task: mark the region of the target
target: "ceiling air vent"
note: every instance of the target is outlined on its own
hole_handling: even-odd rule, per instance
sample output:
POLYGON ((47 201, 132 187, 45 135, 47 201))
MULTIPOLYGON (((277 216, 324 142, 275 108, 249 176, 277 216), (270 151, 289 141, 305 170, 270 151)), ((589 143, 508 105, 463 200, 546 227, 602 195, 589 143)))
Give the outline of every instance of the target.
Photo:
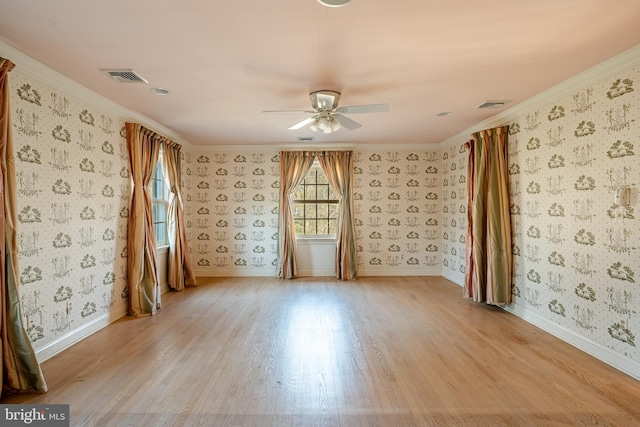
POLYGON ((504 106, 506 104, 510 102, 511 101, 501 100, 502 101, 495 100, 491 100, 493 101, 485 101, 476 107, 477 108, 481 109, 488 108, 500 108, 504 106))
POLYGON ((137 74, 134 70, 130 69, 112 69, 104 70, 103 68, 102 72, 103 72, 116 81, 120 83, 148 83, 148 81, 137 74))
POLYGON ((299 137, 297 138, 299 142, 310 142, 314 141, 314 137, 299 137))

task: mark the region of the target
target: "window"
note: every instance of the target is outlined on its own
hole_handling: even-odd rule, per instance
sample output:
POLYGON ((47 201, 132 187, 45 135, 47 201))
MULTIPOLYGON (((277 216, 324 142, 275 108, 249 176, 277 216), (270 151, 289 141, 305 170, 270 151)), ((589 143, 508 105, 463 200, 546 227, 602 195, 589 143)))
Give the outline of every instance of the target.
POLYGON ((164 246, 168 245, 168 238, 167 217, 169 202, 169 190, 165 180, 165 176, 163 168, 162 155, 162 150, 161 150, 155 172, 151 183, 152 213, 153 223, 157 246, 164 246))
POLYGON ((293 202, 294 220, 296 235, 305 235, 309 236, 324 235, 335 235, 338 221, 338 209, 339 197, 331 187, 322 169, 316 161, 310 169, 304 180, 295 190, 293 196, 293 202))

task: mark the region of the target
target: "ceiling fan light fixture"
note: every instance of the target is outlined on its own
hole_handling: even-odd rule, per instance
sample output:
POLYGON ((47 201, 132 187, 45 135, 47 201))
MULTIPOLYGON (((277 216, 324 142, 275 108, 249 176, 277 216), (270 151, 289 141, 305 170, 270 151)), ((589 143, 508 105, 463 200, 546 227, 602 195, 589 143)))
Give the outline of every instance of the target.
POLYGON ((332 132, 338 131, 341 127, 341 125, 339 121, 336 118, 332 117, 330 121, 330 128, 332 132))
POLYGON ((330 130, 330 125, 329 120, 328 118, 323 116, 318 119, 318 128, 323 131, 324 131, 329 128, 330 130))
POLYGON ((317 0, 318 2, 319 3, 325 6, 335 8, 344 6, 351 2, 351 0, 317 0))
POLYGON ((309 128, 314 132, 318 132, 319 131, 318 118, 311 123, 311 124, 309 128))

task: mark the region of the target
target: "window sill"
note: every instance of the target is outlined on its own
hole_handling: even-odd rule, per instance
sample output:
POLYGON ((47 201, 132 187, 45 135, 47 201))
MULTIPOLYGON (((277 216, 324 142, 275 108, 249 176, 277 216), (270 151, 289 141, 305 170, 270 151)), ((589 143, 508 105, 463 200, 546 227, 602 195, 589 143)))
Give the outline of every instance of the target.
POLYGON ((165 245, 161 246, 157 246, 156 249, 156 253, 159 254, 164 254, 169 252, 169 245, 165 245))
POLYGON ((333 235, 324 235, 322 236, 296 236, 296 242, 300 244, 307 245, 315 244, 322 245, 336 245, 336 237, 333 235))

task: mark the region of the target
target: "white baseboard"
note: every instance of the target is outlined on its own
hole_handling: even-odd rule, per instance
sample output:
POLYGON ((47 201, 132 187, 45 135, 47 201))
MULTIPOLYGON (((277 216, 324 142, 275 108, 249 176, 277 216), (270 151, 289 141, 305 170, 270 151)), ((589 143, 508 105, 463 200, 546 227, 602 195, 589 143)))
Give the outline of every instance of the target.
POLYGON ((513 304, 502 308, 507 311, 545 331, 555 336, 565 342, 577 348, 611 366, 640 381, 640 363, 632 360, 600 344, 585 337, 578 335, 562 326, 554 323, 518 305, 513 304))
POLYGON ((36 357, 39 363, 43 362, 75 344, 81 340, 89 336, 119 319, 127 315, 127 307, 125 306, 102 315, 97 318, 62 336, 35 351, 36 357))
POLYGON ((254 270, 220 269, 201 269, 194 269, 194 274, 198 277, 275 277, 275 267, 273 267, 268 270, 254 270))
POLYGON ((441 275, 448 280, 460 286, 464 286, 464 281, 465 277, 464 274, 459 273, 445 270, 444 269, 441 271, 441 275))
POLYGON ((385 276, 440 276, 441 272, 439 268, 430 268, 408 269, 397 268, 393 269, 368 269, 361 267, 358 271, 358 276, 366 277, 385 276))

